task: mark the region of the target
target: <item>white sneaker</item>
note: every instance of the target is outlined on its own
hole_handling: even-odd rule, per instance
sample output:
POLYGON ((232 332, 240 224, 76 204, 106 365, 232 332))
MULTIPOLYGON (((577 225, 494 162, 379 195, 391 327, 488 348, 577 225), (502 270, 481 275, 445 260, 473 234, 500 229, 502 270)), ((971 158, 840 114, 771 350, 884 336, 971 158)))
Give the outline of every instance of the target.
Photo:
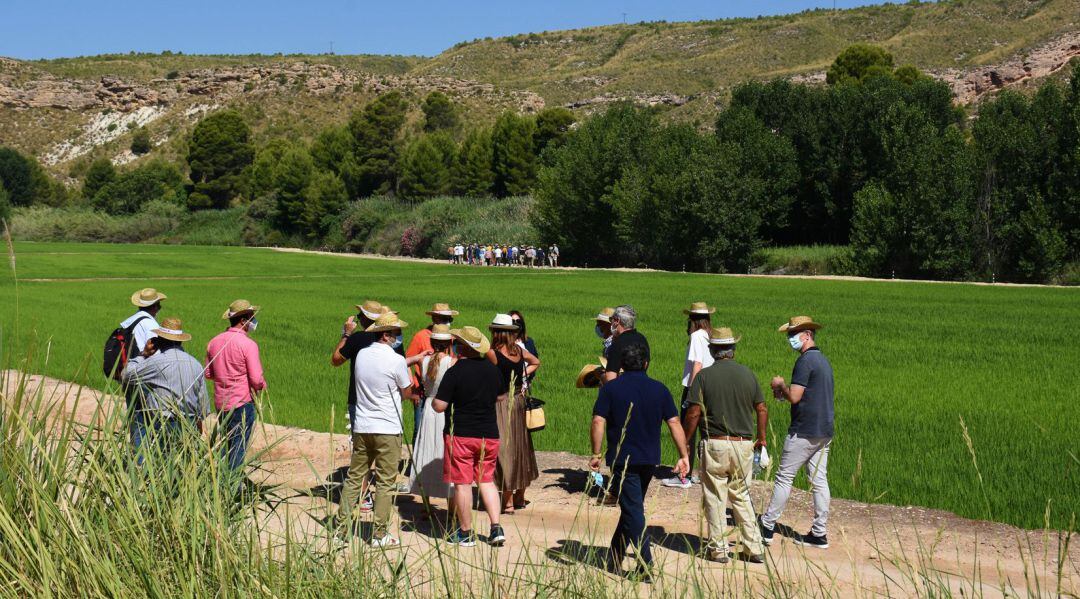
POLYGON ((401 542, 397 539, 389 534, 387 534, 381 538, 373 539, 369 543, 373 547, 385 548, 398 546, 401 542))
POLYGON ((691 483, 690 479, 676 477, 672 477, 667 479, 663 479, 660 483, 665 487, 687 489, 691 487, 691 483))
POLYGON ((402 482, 397 484, 396 488, 396 492, 400 494, 409 494, 411 491, 411 486, 409 482, 402 482))
POLYGON ((697 476, 695 475, 690 477, 690 480, 692 484, 701 484, 701 479, 697 476))

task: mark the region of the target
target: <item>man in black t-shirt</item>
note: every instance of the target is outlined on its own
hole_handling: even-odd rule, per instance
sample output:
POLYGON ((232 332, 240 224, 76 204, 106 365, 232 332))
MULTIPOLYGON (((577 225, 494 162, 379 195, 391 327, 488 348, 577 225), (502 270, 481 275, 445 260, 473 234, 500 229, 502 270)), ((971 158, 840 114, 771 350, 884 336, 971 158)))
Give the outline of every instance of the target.
POLYGON ((499 448, 499 433, 496 415, 496 403, 507 399, 507 387, 499 369, 486 358, 491 343, 477 328, 469 326, 451 330, 455 343, 455 352, 460 358, 444 375, 432 405, 435 412, 448 412, 444 427, 445 444, 444 481, 454 485, 454 502, 460 525, 449 537, 448 542, 465 546, 473 546, 475 542, 471 519, 472 499, 472 484, 476 482, 491 524, 489 544, 500 547, 505 541, 505 534, 498 521, 503 502, 493 481, 499 448))
POLYGON ((631 305, 619 305, 610 317, 611 331, 614 338, 607 352, 608 363, 601 382, 606 383, 614 380, 622 369, 622 356, 628 347, 640 345, 644 347, 646 361, 651 359, 647 338, 636 330, 636 312, 631 305))

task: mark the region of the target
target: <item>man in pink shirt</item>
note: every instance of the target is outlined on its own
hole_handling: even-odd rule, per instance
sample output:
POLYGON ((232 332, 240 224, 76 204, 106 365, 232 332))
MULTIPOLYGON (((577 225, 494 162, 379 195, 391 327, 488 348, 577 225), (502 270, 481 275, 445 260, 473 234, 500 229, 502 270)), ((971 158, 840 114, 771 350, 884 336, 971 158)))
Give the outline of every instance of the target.
POLYGON ((208 344, 205 376, 214 382, 214 401, 219 414, 219 428, 224 429, 225 441, 223 455, 232 469, 238 469, 243 463, 247 446, 256 416, 253 400, 255 392, 264 390, 266 386, 257 343, 249 337, 248 333, 255 330, 258 323, 255 317, 260 308, 243 299, 232 302, 222 318, 230 321, 230 326, 226 331, 214 337, 208 344))

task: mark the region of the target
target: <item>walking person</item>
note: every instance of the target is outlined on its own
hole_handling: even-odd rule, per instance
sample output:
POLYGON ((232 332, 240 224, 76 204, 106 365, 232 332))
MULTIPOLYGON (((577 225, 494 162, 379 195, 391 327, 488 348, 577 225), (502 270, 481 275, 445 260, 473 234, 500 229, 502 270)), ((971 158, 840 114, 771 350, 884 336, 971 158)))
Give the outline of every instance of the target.
MULTIPOLYGON (((688 405, 687 392, 698 373, 713 364, 713 359, 709 350, 709 332, 711 328, 711 317, 716 308, 708 306, 705 302, 693 302, 689 309, 682 310, 687 317, 687 334, 689 338, 682 377, 682 395, 680 403, 680 418, 685 421, 688 405)), ((686 435, 690 446, 690 477, 672 477, 662 481, 663 486, 687 489, 693 484, 700 484, 700 478, 693 474, 698 443, 696 436, 687 431, 686 435)))
POLYGON ((666 422, 680 456, 675 466, 676 472, 684 477, 689 469, 686 443, 672 396, 665 386, 647 375, 649 350, 645 344, 635 343, 624 347, 618 359, 624 371, 617 379, 601 387, 593 411, 591 430, 592 457, 588 465, 594 471, 599 471, 603 458, 611 469, 613 482, 618 488, 617 495, 621 513, 610 547, 607 564, 609 571, 620 573, 628 544, 636 545, 637 567, 629 573, 633 578, 651 583, 652 557, 649 538, 645 533, 644 499, 656 468, 661 460, 660 431, 662 424, 666 422), (606 431, 607 451, 600 453, 606 431))
POLYGON ((449 543, 467 547, 475 545, 476 539, 472 524, 472 485, 476 483, 490 523, 489 543, 494 546, 502 546, 507 538, 500 524, 501 499, 494 481, 497 461, 500 453, 500 436, 496 411, 508 399, 502 373, 486 358, 492 344, 476 327, 467 326, 451 331, 460 358, 444 375, 432 405, 435 412, 447 414, 444 427, 444 480, 453 486, 455 509, 459 525, 448 538, 449 543))
POLYGON ((725 533, 729 500, 735 522, 740 532, 742 549, 737 554, 741 560, 756 563, 764 563, 764 549, 748 486, 752 471, 754 449, 765 447, 768 413, 758 380, 751 370, 735 361, 735 349, 742 337, 736 337, 729 327, 712 328, 707 338, 707 349, 715 362, 700 371, 694 379, 687 394, 688 408, 683 419, 683 427, 688 439, 695 435, 700 424, 702 435, 700 471, 704 489, 702 502, 709 528, 709 539, 704 549, 706 559, 722 563, 728 562, 728 545, 725 533), (754 434, 756 422, 756 442, 754 434))
MULTIPOLYGON (((161 308, 161 301, 167 299, 166 295, 153 288, 145 288, 131 294, 130 302, 136 307, 135 313, 119 323, 119 328, 130 332, 129 338, 134 342, 133 346, 124 348, 126 358, 141 354, 146 348, 148 341, 157 335, 153 331, 159 327, 156 317, 161 308)), ((115 366, 110 374, 114 377, 120 377, 126 405, 130 440, 133 448, 137 451, 142 442, 145 427, 138 421, 137 416, 141 408, 139 397, 135 394, 133 389, 123 383, 122 372, 115 372, 120 366, 115 366)))
POLYGON ((254 400, 255 394, 265 390, 267 386, 261 364, 258 344, 248 335, 258 327, 256 315, 260 308, 243 299, 238 299, 229 305, 222 318, 229 321, 228 329, 214 337, 208 344, 205 372, 206 378, 214 382, 214 401, 219 414, 218 429, 224 431, 223 456, 231 470, 238 471, 243 464, 252 429, 257 415, 254 400))
POLYGON ((552 244, 550 252, 553 267, 558 267, 559 265, 560 252, 559 248, 557 244, 552 244))
POLYGON ((449 486, 444 480, 444 462, 445 448, 444 443, 445 413, 435 411, 433 403, 446 372, 452 367, 456 360, 451 348, 453 337, 448 324, 440 323, 432 326, 429 335, 429 345, 434 353, 423 357, 419 365, 424 398, 422 404, 423 415, 419 420, 418 433, 413 443, 412 456, 412 473, 409 491, 423 498, 426 504, 429 497, 448 498, 449 486))
POLYGON ((540 360, 517 344, 517 327, 508 314, 497 314, 489 326, 492 336, 491 349, 488 353, 488 358, 502 373, 509 400, 497 410, 500 445, 500 450, 496 473, 496 480, 502 494, 503 510, 507 515, 526 507, 526 489, 540 476, 531 435, 526 426, 526 391, 529 379, 540 366, 540 360))
MULTIPOLYGON (((138 399, 139 408, 132 417, 140 430, 140 440, 153 439, 162 453, 168 453, 186 431, 201 432, 203 420, 209 412, 209 398, 203 376, 203 365, 183 349, 182 344, 191 339, 191 335, 183 332, 181 319, 167 317, 159 327, 152 330, 154 337, 147 339, 141 352, 127 363, 121 375, 122 380, 138 399)), ((139 454, 138 463, 142 463, 143 455, 139 454)))
POLYGON ((634 345, 640 345, 644 347, 646 362, 650 359, 649 345, 645 336, 636 330, 637 312, 629 305, 621 305, 615 308, 610 318, 610 328, 613 339, 609 347, 607 358, 608 362, 602 380, 605 384, 615 380, 622 369, 622 357, 627 347, 634 345))
POLYGON ((411 399, 412 385, 406 360, 393 350, 402 344, 401 333, 408 324, 399 319, 395 313, 388 311, 377 318, 364 332, 378 334, 378 339, 357 353, 355 364, 356 403, 352 420, 352 451, 347 478, 340 493, 339 520, 348 532, 353 530, 355 501, 363 493, 369 473, 374 469, 374 523, 372 533, 368 541, 373 547, 387 547, 399 545, 398 539, 390 534, 389 529, 394 489, 402 447, 402 418, 400 402, 411 399))
POLYGON ((765 545, 770 544, 776 524, 783 512, 790 495, 792 483, 799 470, 805 466, 812 487, 814 518, 810 532, 795 539, 796 544, 824 549, 828 548, 827 523, 831 499, 827 476, 827 462, 834 431, 834 382, 831 364, 816 344, 816 333, 822 326, 807 316, 795 316, 778 330, 787 334, 790 347, 800 354, 794 365, 790 385, 780 376, 774 377, 771 383, 774 396, 791 403, 791 421, 784 444, 769 506, 761 521, 761 531, 765 545))

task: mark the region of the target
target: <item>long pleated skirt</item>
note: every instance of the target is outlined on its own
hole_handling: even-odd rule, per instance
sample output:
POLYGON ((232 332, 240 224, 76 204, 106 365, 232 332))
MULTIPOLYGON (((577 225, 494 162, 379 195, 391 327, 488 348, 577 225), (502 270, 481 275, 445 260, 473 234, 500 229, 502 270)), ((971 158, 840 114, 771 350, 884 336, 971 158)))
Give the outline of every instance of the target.
POLYGON ((497 418, 500 437, 500 444, 496 472, 496 483, 501 491, 512 491, 526 488, 540 476, 531 435, 526 427, 525 412, 525 399, 523 395, 519 395, 497 404, 497 418))

